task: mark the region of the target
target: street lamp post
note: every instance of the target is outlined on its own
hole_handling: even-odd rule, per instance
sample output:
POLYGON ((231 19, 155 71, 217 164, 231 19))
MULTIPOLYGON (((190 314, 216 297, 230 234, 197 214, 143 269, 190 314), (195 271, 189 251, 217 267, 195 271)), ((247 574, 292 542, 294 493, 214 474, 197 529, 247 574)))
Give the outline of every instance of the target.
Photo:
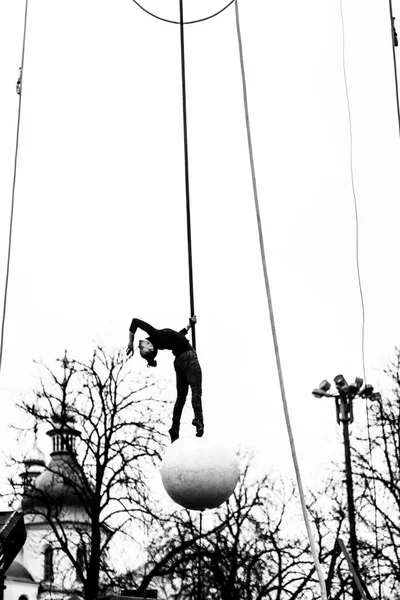
MULTIPOLYGON (((337 423, 343 425, 343 434, 345 457, 345 469, 348 507, 349 533, 350 550, 352 561, 357 573, 359 573, 359 568, 357 542, 355 510, 351 461, 351 451, 349 431, 349 423, 352 423, 354 419, 353 410, 353 400, 358 397, 375 400, 380 397, 380 393, 374 393, 373 386, 368 384, 363 387, 363 380, 357 377, 354 383, 348 384, 342 375, 337 375, 334 380, 337 389, 337 393, 330 393, 331 384, 326 380, 322 381, 319 387, 313 390, 312 394, 317 398, 326 397, 333 397, 335 400, 337 423)), ((361 597, 359 591, 355 582, 353 580, 353 599, 357 600, 361 597)))
POLYGON ((343 393, 339 393, 338 398, 335 398, 336 403, 337 419, 338 423, 342 422, 343 428, 343 434, 345 457, 345 466, 346 482, 348 506, 349 531, 350 545, 350 550, 353 562, 358 572, 359 570, 356 529, 355 512, 351 458, 351 452, 349 432, 349 425, 353 420, 353 399, 347 396, 343 393))

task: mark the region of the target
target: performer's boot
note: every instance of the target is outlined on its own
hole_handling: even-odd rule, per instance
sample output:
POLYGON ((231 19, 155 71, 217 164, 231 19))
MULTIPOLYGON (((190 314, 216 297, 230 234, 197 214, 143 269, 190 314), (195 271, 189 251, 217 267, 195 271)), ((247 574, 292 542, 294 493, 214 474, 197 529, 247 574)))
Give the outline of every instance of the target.
POLYGON ((171 444, 179 438, 180 423, 174 422, 173 421, 172 426, 169 430, 170 437, 171 439, 171 444))
POLYGON ((202 415, 198 416, 197 414, 191 423, 196 427, 196 436, 198 437, 202 437, 204 432, 204 424, 203 420, 202 415))

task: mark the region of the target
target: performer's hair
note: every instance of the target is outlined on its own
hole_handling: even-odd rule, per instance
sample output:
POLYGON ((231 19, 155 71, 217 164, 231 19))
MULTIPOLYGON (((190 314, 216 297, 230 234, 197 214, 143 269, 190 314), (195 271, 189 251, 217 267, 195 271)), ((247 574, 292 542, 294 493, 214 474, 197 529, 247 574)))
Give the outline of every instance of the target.
MULTIPOLYGON (((155 359, 158 353, 158 349, 153 346, 155 345, 151 344, 152 346, 152 350, 146 349, 142 349, 140 350, 140 354, 144 360, 146 360, 148 364, 146 365, 149 367, 155 367, 157 366, 157 362, 155 359)), ((147 340, 149 340, 150 341, 148 337, 147 340)))

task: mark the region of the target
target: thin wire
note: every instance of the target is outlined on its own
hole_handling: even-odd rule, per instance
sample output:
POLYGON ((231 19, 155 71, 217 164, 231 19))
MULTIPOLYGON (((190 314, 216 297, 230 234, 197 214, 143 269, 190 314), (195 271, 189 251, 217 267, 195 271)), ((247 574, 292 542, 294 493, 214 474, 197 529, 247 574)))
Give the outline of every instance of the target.
POLYGON ((15 151, 12 190, 9 230, 7 260, 2 314, 0 344, 0 373, 2 364, 4 337, 8 291, 10 269, 12 242, 13 224, 15 201, 15 194, 17 167, 19 142, 19 137, 21 114, 23 83, 23 72, 25 53, 26 34, 27 26, 28 0, 26 0, 25 6, 24 25, 22 51, 21 64, 17 86, 17 92, 19 96, 15 151))
POLYGON ((349 150, 350 168, 352 191, 354 206, 355 219, 356 255, 356 266, 362 314, 361 343, 361 351, 364 382, 366 382, 365 351, 365 308, 360 269, 359 254, 359 223, 357 199, 355 189, 353 163, 353 144, 352 121, 348 88, 345 57, 345 35, 342 0, 340 0, 340 9, 342 28, 342 64, 347 105, 349 128, 349 150))
MULTIPOLYGON (((188 145, 187 122, 186 80, 185 69, 185 57, 184 34, 183 5, 183 0, 179 0, 180 16, 180 36, 181 58, 182 95, 183 117, 184 151, 185 181, 186 209, 187 235, 188 264, 189 276, 190 310, 190 315, 195 316, 194 295, 193 270, 192 249, 191 226, 190 195, 189 172, 189 156, 188 145)), ((193 322, 191 332, 193 349, 196 349, 195 325, 193 322)))
MULTIPOLYGON (((234 0, 231 0, 227 5, 220 10, 213 14, 207 17, 202 18, 197 20, 184 22, 185 25, 200 23, 213 18, 220 14, 224 11, 232 4, 233 4, 234 0)), ((146 13, 155 18, 162 21, 173 24, 180 24, 180 21, 176 21, 164 18, 157 15, 144 8, 137 0, 132 1, 142 10, 146 13)))
POLYGON ((392 1, 389 0, 389 6, 391 25, 392 50, 393 56, 394 75, 395 81, 396 101, 399 132, 400 136, 400 112, 399 95, 398 82, 397 69, 395 48, 397 44, 397 37, 394 25, 394 21, 392 5, 392 1))
POLYGON ((317 572, 323 600, 327 600, 327 595, 324 575, 318 559, 318 552, 314 541, 308 514, 306 504, 302 481, 297 457, 287 402, 277 336, 270 284, 267 269, 259 203, 258 198, 255 169, 252 145, 249 114, 247 92, 242 43, 239 14, 238 0, 235 3, 236 23, 242 80, 242 85, 248 145, 252 179, 254 199, 257 221, 260 247, 269 312, 272 333, 282 401, 290 444, 292 457, 296 476, 302 510, 311 550, 315 566, 317 572))
POLYGON ((199 526, 199 545, 198 568, 198 588, 197 596, 198 600, 202 600, 202 535, 203 515, 203 511, 200 511, 199 526))
MULTIPOLYGON (((348 115, 349 131, 349 152, 351 180, 355 215, 356 258, 357 274, 362 312, 362 322, 361 345, 362 362, 364 382, 367 382, 365 359, 365 309, 359 259, 359 224, 357 200, 355 189, 353 166, 353 143, 352 118, 348 88, 346 64, 345 29, 343 11, 343 0, 340 0, 340 9, 342 32, 342 64, 348 115)), ((377 495, 375 478, 373 478, 374 513, 375 552, 377 559, 378 577, 379 599, 381 599, 381 573, 378 549, 378 529, 376 499, 377 495)), ((373 469, 372 449, 372 443, 368 399, 366 405, 367 432, 368 436, 369 458, 372 469, 373 469)))

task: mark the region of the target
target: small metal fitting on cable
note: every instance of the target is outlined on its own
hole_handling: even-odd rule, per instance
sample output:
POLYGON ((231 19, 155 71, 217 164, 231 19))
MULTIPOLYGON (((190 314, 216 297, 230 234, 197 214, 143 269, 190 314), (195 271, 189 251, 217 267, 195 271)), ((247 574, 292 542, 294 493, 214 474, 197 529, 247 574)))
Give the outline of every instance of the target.
POLYGON ((394 22, 395 21, 395 17, 392 17, 392 32, 393 44, 396 48, 399 45, 398 38, 394 22))
POLYGON ((21 92, 22 80, 22 67, 20 67, 19 70, 19 76, 16 85, 16 92, 19 96, 21 92))

